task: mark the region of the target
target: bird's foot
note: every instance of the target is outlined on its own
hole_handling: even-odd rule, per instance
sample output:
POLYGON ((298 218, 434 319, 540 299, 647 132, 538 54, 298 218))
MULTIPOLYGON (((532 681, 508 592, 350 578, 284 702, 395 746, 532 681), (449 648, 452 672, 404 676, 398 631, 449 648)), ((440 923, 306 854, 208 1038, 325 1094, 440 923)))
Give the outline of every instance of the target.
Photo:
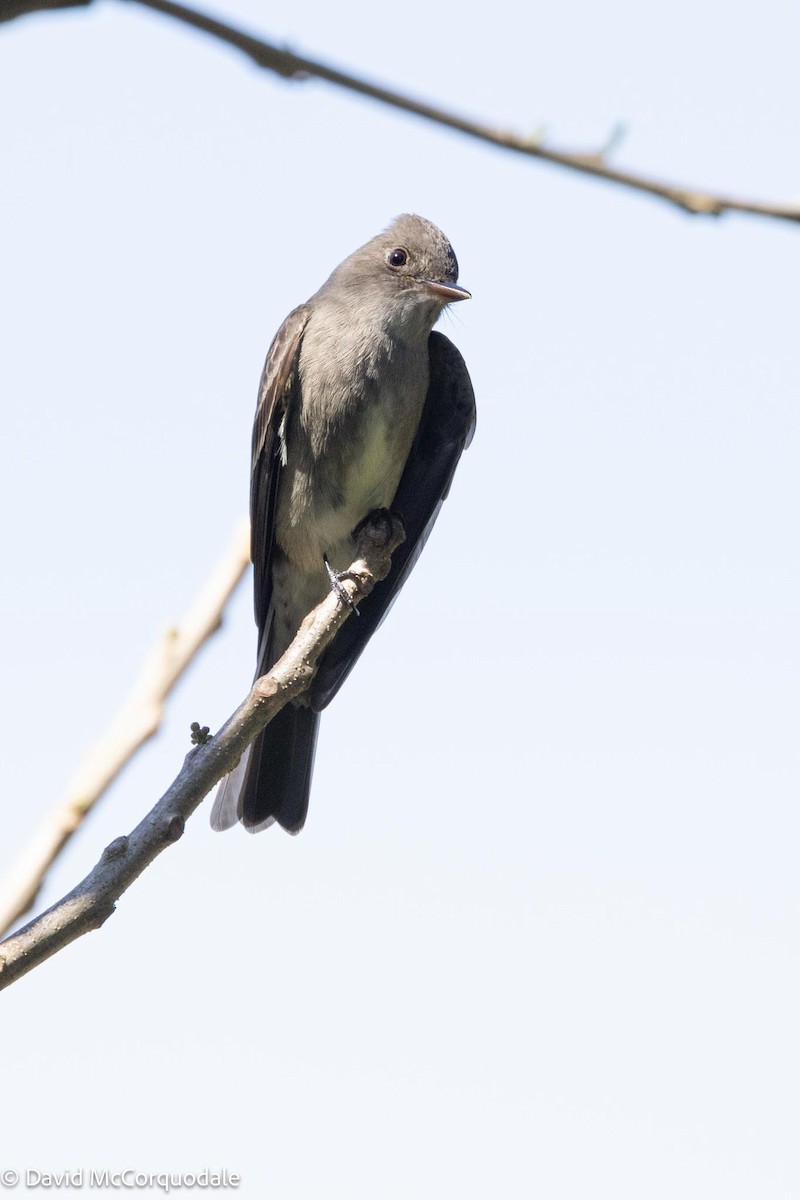
MULTIPOLYGON (((385 508, 379 508, 371 511, 361 520, 352 532, 351 537, 356 543, 371 542, 374 547, 383 548, 396 547, 405 540, 405 533, 401 516, 385 508)), ((325 553, 323 559, 331 587, 341 601, 349 606, 356 614, 360 615, 358 608, 343 585, 343 581, 349 580, 357 584, 364 595, 371 590, 374 581, 362 573, 348 570, 336 571, 331 565, 325 553)), ((387 559, 386 569, 378 578, 385 578, 390 566, 387 559)))
POLYGON ((356 525, 351 535, 354 540, 358 541, 362 533, 367 533, 371 541, 380 546, 388 544, 392 536, 394 520, 400 514, 394 514, 387 508, 378 508, 371 511, 356 525))
POLYGON ((348 592, 343 586, 343 580, 351 580, 360 584, 360 579, 355 575, 347 570, 339 572, 335 570, 330 564, 327 555, 323 555, 324 563, 332 589, 340 600, 351 608, 356 615, 360 615, 359 610, 351 598, 348 592))

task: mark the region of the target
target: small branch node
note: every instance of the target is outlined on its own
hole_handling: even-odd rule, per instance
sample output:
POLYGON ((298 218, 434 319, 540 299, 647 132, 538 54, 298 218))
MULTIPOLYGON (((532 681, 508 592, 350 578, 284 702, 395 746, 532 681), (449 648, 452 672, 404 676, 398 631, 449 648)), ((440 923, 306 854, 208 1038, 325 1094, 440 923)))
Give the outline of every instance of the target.
POLYGON ((108 861, 112 861, 123 857, 127 851, 128 847, 128 839, 127 835, 122 835, 110 843, 105 849, 102 856, 103 860, 108 861))
POLYGON ((193 745, 206 745, 211 739, 210 726, 201 726, 196 721, 191 723, 190 730, 191 741, 193 745))
POLYGON ((175 815, 169 821, 166 828, 166 840, 170 842, 176 842, 182 837, 185 829, 185 822, 181 816, 175 815))
POLYGON ((605 142, 599 149, 597 153, 597 157, 600 162, 607 160, 617 151, 624 141, 628 133, 628 127, 626 123, 619 121, 614 124, 609 133, 605 142))

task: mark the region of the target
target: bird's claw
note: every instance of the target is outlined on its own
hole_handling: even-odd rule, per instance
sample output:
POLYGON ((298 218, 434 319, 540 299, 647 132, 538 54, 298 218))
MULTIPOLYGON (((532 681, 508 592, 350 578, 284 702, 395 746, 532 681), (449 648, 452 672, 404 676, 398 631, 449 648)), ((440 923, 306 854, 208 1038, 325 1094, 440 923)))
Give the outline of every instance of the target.
POLYGON ((349 579, 359 583, 359 580, 350 572, 346 571, 338 572, 333 569, 329 562, 327 555, 323 555, 324 563, 332 589, 340 600, 351 608, 356 615, 360 615, 359 610, 347 591, 343 586, 343 580, 349 579))

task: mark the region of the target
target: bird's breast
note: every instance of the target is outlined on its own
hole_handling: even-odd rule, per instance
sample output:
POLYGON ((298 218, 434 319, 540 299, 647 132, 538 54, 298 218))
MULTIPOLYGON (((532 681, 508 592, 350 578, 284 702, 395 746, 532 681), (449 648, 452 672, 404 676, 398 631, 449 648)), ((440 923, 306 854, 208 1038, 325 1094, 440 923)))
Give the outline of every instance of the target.
POLYGON ((284 553, 305 571, 322 570, 324 554, 338 570, 348 566, 352 556, 351 532, 371 510, 391 506, 417 430, 428 385, 427 349, 424 356, 414 355, 367 372, 351 371, 349 380, 329 374, 325 380, 304 379, 302 409, 286 431, 286 464, 281 473, 276 519, 276 533, 284 553))

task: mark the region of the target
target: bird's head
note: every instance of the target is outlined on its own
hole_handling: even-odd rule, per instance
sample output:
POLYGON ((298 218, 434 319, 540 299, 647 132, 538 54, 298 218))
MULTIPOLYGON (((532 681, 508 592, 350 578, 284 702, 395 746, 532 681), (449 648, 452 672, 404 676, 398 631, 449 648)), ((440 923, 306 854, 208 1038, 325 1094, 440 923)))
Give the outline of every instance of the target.
POLYGON ((419 328, 421 332, 430 330, 444 308, 451 303, 470 298, 470 293, 458 284, 458 262, 448 239, 433 223, 417 215, 405 214, 396 218, 385 231, 362 246, 340 264, 322 291, 333 285, 340 294, 345 293, 350 304, 372 305, 384 312, 388 321, 419 328))

